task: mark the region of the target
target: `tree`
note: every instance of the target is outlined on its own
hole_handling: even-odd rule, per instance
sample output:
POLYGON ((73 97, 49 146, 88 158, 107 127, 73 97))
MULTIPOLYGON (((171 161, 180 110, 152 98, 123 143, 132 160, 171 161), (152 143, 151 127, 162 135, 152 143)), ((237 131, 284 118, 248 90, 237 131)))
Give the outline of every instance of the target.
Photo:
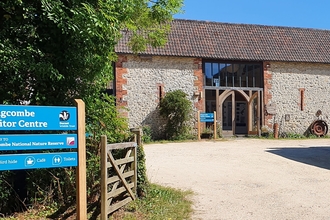
POLYGON ((36 1, 30 0, 7 0, 0 3, 1 28, 0 35, 0 70, 1 78, 0 91, 1 95, 0 99, 1 103, 19 104, 23 101, 28 101, 32 104, 71 104, 73 97, 88 97, 92 91, 102 88, 111 80, 111 61, 115 61, 114 47, 121 35, 121 30, 129 30, 132 34, 130 44, 135 52, 143 50, 148 43, 154 46, 164 45, 169 27, 168 23, 171 19, 173 14, 178 12, 182 4, 182 0, 157 0, 153 1, 141 0, 79 0, 75 1, 47 0, 36 1))
MULTIPOLYGON (((80 98, 85 101, 87 114, 87 130, 94 135, 89 142, 88 150, 89 168, 96 169, 99 135, 107 134, 111 142, 120 141, 126 137, 127 129, 124 119, 120 118, 116 110, 114 98, 100 94, 112 77, 112 61, 117 60, 113 49, 124 31, 129 31, 131 35, 130 45, 135 52, 144 50, 148 44, 155 46, 164 45, 169 28, 169 22, 174 14, 179 12, 182 5, 182 0, 63 0, 5 0, 0 2, 0 95, 0 104, 62 105, 72 105, 75 98, 80 98)), ((46 172, 30 171, 29 178, 35 180, 34 184, 39 184, 47 178, 40 178, 40 175, 47 175, 46 172)), ((65 179, 71 179, 71 170, 60 171, 56 170, 49 175, 56 177, 61 176, 65 179)), ((94 170, 89 170, 91 188, 95 186, 94 170)), ((63 199, 63 195, 53 196, 62 202, 69 202, 73 196, 67 195, 67 200, 63 199)), ((66 181, 61 182, 62 190, 69 190, 73 187, 65 187, 66 181)), ((50 178, 54 186, 59 184, 53 178, 50 178)), ((9 195, 3 192, 4 197, 9 195)), ((7 199, 1 199, 5 203, 7 199)))

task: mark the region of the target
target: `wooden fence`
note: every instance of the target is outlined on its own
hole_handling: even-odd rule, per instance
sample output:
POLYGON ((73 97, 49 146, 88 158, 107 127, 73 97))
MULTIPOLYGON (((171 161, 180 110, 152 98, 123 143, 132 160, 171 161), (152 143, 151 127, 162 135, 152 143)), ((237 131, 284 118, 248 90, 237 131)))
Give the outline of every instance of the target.
POLYGON ((108 215, 112 213, 136 198, 137 178, 137 146, 136 142, 132 142, 112 144, 107 144, 107 137, 104 135, 102 135, 101 140, 101 220, 104 220, 108 219, 108 215))

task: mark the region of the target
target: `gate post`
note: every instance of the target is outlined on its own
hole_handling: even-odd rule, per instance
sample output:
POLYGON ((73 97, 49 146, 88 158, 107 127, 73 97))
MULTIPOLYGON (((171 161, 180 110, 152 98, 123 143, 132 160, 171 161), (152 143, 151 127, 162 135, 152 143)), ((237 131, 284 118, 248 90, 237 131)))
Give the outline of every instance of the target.
POLYGON ((138 146, 141 146, 142 142, 142 137, 143 133, 141 128, 132 128, 131 131, 133 133, 136 135, 136 139, 135 140, 138 146))
POLYGON ((101 138, 101 183, 100 181, 101 189, 101 220, 107 220, 108 218, 108 213, 107 208, 108 210, 107 191, 107 177, 108 179, 107 172, 107 137, 106 135, 102 135, 101 138))

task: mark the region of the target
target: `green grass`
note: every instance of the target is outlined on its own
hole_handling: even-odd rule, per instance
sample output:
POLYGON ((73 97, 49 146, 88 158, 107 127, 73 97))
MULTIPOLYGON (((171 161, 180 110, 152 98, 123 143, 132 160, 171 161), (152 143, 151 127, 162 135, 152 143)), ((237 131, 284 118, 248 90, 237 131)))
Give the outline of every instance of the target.
POLYGON ((130 203, 125 209, 118 212, 113 215, 110 219, 115 220, 184 220, 189 219, 192 212, 192 201, 187 198, 193 194, 189 191, 183 191, 161 186, 152 184, 148 187, 145 198, 139 199, 135 201, 130 203))
MULTIPOLYGON (((184 191, 158 185, 154 184, 150 184, 147 188, 146 193, 144 198, 138 199, 130 203, 124 208, 120 210, 113 214, 110 218, 112 220, 189 220, 192 213, 192 201, 188 198, 194 194, 190 191, 184 191)), ((55 210, 49 207, 45 207, 44 209, 39 210, 33 209, 27 212, 22 213, 5 218, 0 218, 2 220, 28 220, 49 219, 45 217, 55 211, 55 210)))

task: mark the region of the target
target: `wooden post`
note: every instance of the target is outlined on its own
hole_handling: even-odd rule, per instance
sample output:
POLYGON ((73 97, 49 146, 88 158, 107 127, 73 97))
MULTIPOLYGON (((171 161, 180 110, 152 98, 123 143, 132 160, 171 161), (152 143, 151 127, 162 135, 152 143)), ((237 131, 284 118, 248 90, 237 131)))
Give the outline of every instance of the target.
POLYGON ((198 140, 202 140, 201 139, 200 135, 201 137, 200 130, 200 111, 197 112, 197 116, 198 122, 197 121, 198 133, 198 140))
POLYGON ((135 134, 134 141, 135 142, 136 142, 138 146, 141 146, 142 144, 142 135, 143 135, 142 133, 142 129, 140 128, 134 128, 129 130, 131 131, 131 132, 135 134))
POLYGON ((213 117, 214 121, 214 139, 218 138, 217 137, 217 131, 216 128, 217 130, 216 121, 217 123, 216 116, 216 111, 214 111, 214 119, 213 117))
POLYGON ((232 96, 232 114, 231 112, 232 116, 232 135, 235 135, 236 129, 236 116, 235 111, 236 107, 235 98, 235 94, 233 91, 232 96))
MULTIPOLYGON (((137 183, 138 185, 137 177, 138 161, 137 149, 138 147, 142 147, 142 146, 138 144, 135 148, 134 146, 133 154, 134 158, 134 162, 132 163, 132 167, 134 171, 134 186, 133 191, 136 196, 137 197, 138 197, 137 190, 137 183)), ((139 138, 138 139, 139 141, 139 138)))
POLYGON ((137 145, 140 146, 142 145, 142 131, 140 128, 137 133, 137 145))
POLYGON ((133 191, 137 197, 137 171, 138 167, 137 163, 138 158, 137 157, 137 149, 138 147, 142 147, 142 129, 140 128, 134 128, 130 130, 135 134, 135 140, 134 140, 137 144, 133 151, 134 161, 132 164, 132 170, 136 171, 135 172, 134 175, 134 186, 133 191))
POLYGON ((257 108, 257 130, 259 138, 261 136, 260 121, 260 117, 261 113, 260 110, 261 106, 260 99, 260 91, 258 91, 257 104, 258 105, 257 108))
POLYGON ((107 169, 107 145, 107 139, 106 135, 102 135, 101 138, 101 183, 100 181, 101 189, 101 220, 107 220, 108 218, 108 210, 107 193, 107 180, 108 176, 107 169))
POLYGON ((77 191, 76 196, 77 210, 77 219, 80 220, 87 220, 87 201, 86 178, 86 151, 85 118, 85 103, 80 99, 75 99, 75 101, 77 109, 77 120, 78 128, 77 132, 78 140, 78 146, 77 150, 78 158, 78 165, 76 169, 76 185, 77 191))

